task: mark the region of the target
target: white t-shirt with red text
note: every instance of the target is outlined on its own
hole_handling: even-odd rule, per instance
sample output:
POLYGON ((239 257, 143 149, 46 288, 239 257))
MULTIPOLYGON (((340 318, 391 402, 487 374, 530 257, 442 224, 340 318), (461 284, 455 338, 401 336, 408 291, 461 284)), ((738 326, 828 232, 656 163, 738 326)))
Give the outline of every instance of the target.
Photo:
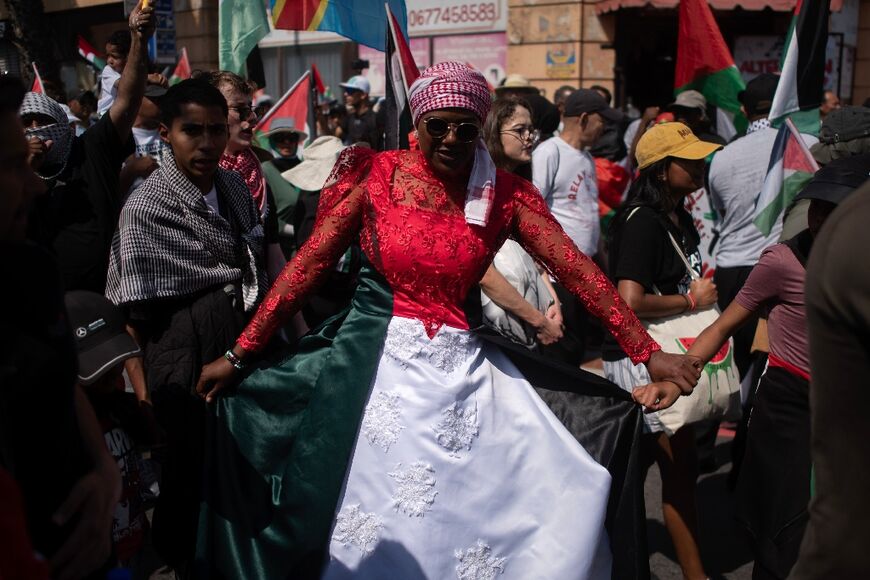
POLYGON ((553 137, 544 142, 535 149, 532 156, 533 180, 553 214, 568 235, 583 253, 591 257, 597 254, 600 232, 597 177, 593 158, 588 152, 577 150, 559 137, 553 137))

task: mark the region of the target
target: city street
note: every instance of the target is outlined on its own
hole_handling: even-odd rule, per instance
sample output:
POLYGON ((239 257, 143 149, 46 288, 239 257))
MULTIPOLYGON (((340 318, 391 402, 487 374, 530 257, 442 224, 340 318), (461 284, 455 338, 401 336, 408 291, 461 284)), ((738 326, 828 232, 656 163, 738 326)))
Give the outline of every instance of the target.
MULTIPOLYGON (((731 466, 730 460, 731 438, 722 436, 724 432, 720 430, 720 436, 717 441, 716 456, 720 467, 716 472, 702 475, 699 479, 698 490, 698 502, 700 508, 701 541, 702 557, 708 574, 712 580, 750 580, 752 572, 752 557, 743 531, 733 518, 734 496, 727 488, 727 479, 731 466)), ((661 515, 661 482, 657 466, 653 466, 649 472, 645 487, 648 540, 650 552, 650 565, 652 578, 659 580, 682 580, 682 575, 661 515)))

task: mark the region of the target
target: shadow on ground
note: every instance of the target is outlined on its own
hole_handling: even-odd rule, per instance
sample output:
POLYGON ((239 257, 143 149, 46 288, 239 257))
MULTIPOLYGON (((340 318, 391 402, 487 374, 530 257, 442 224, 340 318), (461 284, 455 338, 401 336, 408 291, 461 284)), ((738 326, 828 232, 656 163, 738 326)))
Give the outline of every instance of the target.
MULTIPOLYGON (((702 557, 707 574, 714 580, 750 580, 752 568, 752 557, 745 534, 734 518, 734 494, 727 489, 727 477, 731 468, 730 457, 731 439, 719 438, 716 445, 717 472, 700 476, 697 490, 700 520, 702 557)), ((660 580, 681 580, 682 576, 671 541, 663 522, 661 512, 661 482, 657 466, 650 469, 645 486, 648 541, 652 578, 660 580)))

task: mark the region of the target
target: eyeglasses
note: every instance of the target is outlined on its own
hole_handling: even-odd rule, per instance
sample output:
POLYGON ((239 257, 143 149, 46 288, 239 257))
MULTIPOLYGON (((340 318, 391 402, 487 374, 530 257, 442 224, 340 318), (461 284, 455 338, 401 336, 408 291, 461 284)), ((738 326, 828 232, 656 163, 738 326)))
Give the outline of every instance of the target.
POLYGON ((540 139, 541 134, 539 130, 535 129, 531 126, 518 126, 513 128, 503 130, 499 133, 505 134, 506 133, 513 135, 521 141, 530 141, 533 143, 537 143, 540 139))
POLYGON ((256 116, 256 113, 253 108, 249 105, 243 105, 241 106, 229 106, 228 108, 237 112, 238 115, 241 120, 245 120, 249 119, 252 115, 256 116))
POLYGON ((479 126, 473 123, 464 122, 462 123, 452 123, 438 117, 430 117, 423 120, 429 135, 435 139, 441 139, 446 137, 450 131, 453 131, 458 142, 465 143, 471 143, 478 139, 481 130, 479 126))

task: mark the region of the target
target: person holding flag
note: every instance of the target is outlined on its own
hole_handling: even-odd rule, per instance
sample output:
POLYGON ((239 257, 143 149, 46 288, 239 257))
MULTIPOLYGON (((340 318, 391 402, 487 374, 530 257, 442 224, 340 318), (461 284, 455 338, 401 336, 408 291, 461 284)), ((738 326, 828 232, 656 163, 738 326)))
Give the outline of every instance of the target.
POLYGON ((57 257, 66 290, 80 289, 104 292, 111 240, 121 209, 121 193, 118 181, 122 163, 133 150, 132 128, 145 92, 147 72, 147 40, 154 32, 155 18, 152 8, 138 7, 131 12, 129 25, 132 42, 118 86, 118 93, 109 111, 80 137, 74 137, 66 115, 55 101, 43 94, 28 92, 20 112, 31 147, 30 164, 47 184, 49 194, 37 199, 29 237, 52 250, 57 257))
MULTIPOLYGON (((779 241, 782 226, 781 221, 774 221, 766 235, 754 223, 758 195, 762 192, 768 172, 770 160, 778 134, 776 129, 771 128, 768 118, 779 81, 778 75, 766 73, 753 78, 739 95, 743 111, 749 122, 746 135, 732 142, 713 157, 708 174, 708 189, 713 207, 716 211, 719 236, 715 254, 717 268, 714 277, 719 293, 719 308, 724 311, 739 292, 764 249, 779 241)), ((748 372, 750 364, 750 350, 755 333, 755 323, 747 323, 734 336, 735 361, 742 378, 748 372)), ((808 147, 818 141, 814 136, 802 135, 804 141, 808 147)))

